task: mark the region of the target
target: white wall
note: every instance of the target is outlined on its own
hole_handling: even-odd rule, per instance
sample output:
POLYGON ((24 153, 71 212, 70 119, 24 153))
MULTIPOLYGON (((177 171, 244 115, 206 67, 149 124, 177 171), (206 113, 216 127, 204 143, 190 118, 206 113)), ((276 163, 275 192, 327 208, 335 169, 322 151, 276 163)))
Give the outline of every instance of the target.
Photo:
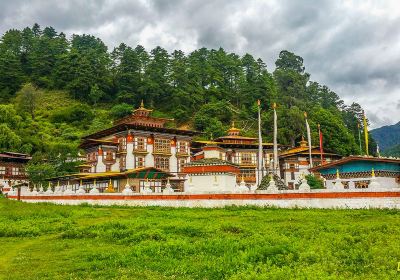
MULTIPOLYGON (((380 197, 358 198, 325 198, 287 199, 283 198, 275 199, 199 199, 194 198, 188 199, 184 196, 188 194, 182 194, 183 198, 173 199, 119 199, 99 199, 55 199, 51 200, 47 199, 40 199, 40 197, 35 197, 35 199, 22 199, 22 201, 34 203, 41 202, 47 202, 66 205, 78 205, 83 203, 87 203, 97 205, 113 205, 136 206, 154 206, 177 207, 200 207, 213 208, 224 207, 233 205, 240 206, 245 206, 250 205, 263 207, 268 206, 272 206, 286 208, 292 208, 296 207, 305 208, 343 208, 347 209, 378 208, 383 208, 400 209, 400 197, 380 197)), ((151 196, 151 194, 134 194, 141 195, 151 196)), ((109 196, 113 194, 105 194, 105 196, 109 196)), ((96 196, 101 196, 104 194, 100 194, 96 196)))
POLYGON ((171 146, 171 157, 169 158, 169 162, 170 172, 171 172, 176 175, 177 169, 178 168, 177 165, 178 165, 177 162, 178 160, 176 156, 176 148, 175 146, 171 146))
MULTIPOLYGON (((376 177, 376 181, 380 184, 382 189, 394 189, 399 188, 400 190, 400 184, 396 182, 395 178, 383 177, 376 177)), ((335 183, 335 180, 326 180, 326 187, 329 189, 336 189, 341 188, 339 189, 344 189, 343 185, 340 185, 338 188, 335 183)), ((350 181, 356 182, 359 181, 366 181, 371 180, 371 177, 365 177, 367 178, 362 178, 344 179, 340 179, 345 182, 350 181)))
POLYGON ((131 143, 128 142, 127 144, 126 153, 126 169, 134 169, 135 161, 134 155, 133 154, 134 144, 133 142, 131 143))
POLYGON ((145 157, 145 167, 154 167, 154 163, 153 148, 153 144, 147 144, 147 152, 148 152, 145 157))
POLYGON ((208 149, 204 150, 204 158, 220 158, 220 150, 206 150, 208 149))
POLYGON ((227 173, 228 174, 219 174, 213 175, 215 174, 200 175, 188 174, 188 178, 189 192, 192 193, 207 193, 230 192, 234 192, 236 187, 236 175, 227 173))
POLYGON ((97 160, 96 173, 105 172, 106 172, 106 166, 103 162, 103 159, 104 153, 103 151, 103 155, 98 155, 97 160))

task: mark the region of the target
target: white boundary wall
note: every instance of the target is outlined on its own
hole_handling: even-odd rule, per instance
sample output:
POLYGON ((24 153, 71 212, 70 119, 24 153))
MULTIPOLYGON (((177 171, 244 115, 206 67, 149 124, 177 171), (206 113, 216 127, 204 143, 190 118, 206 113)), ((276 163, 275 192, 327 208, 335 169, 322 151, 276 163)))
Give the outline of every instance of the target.
MULTIPOLYGON (((250 206, 293 208, 297 207, 302 208, 348 208, 352 209, 369 208, 383 208, 400 209, 400 190, 367 191, 363 190, 354 192, 342 191, 315 190, 310 192, 290 191, 280 191, 276 193, 269 193, 265 192, 240 194, 226 193, 203 194, 201 195, 185 193, 159 194, 147 194, 121 195, 120 193, 91 195, 87 194, 79 195, 62 195, 58 196, 54 195, 48 195, 22 196, 21 200, 25 202, 34 203, 42 202, 66 205, 78 205, 84 203, 96 205, 146 206, 181 207, 191 207, 218 208, 228 206, 250 206)), ((11 196, 10 199, 17 199, 17 196, 11 196)))

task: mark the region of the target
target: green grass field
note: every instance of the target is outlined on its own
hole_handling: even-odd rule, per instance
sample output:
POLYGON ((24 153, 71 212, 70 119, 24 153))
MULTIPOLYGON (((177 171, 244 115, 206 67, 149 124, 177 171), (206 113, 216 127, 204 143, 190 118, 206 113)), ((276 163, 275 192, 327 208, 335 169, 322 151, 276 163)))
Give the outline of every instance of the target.
POLYGON ((233 207, 222 209, 190 209, 122 207, 60 206, 45 204, 29 204, 0 198, 0 279, 7 279, 297 279, 398 279, 400 274, 397 270, 400 259, 400 212, 393 210, 315 210, 233 207))

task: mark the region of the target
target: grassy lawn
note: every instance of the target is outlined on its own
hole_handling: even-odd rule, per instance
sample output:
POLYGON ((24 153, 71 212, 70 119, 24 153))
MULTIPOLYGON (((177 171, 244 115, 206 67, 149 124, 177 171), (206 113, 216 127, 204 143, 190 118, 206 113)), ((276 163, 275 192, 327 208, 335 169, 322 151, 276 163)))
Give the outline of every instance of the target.
POLYGON ((45 204, 30 204, 0 199, 0 279, 292 279, 398 279, 397 265, 400 260, 400 211, 390 210, 313 210, 233 207, 222 209, 190 209, 122 207, 60 206, 45 204))

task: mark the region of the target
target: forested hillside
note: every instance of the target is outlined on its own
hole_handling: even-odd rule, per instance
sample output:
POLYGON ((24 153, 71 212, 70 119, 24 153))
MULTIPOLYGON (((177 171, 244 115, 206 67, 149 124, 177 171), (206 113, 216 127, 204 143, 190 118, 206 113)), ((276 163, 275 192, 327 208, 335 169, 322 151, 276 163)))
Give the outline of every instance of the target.
MULTIPOLYGON (((318 143, 317 123, 321 123, 325 148, 344 155, 359 153, 357 123, 362 117, 362 108, 356 103, 346 106, 335 92, 311 79, 304 66, 302 58, 288 51, 281 51, 276 61, 273 72, 268 70, 274 67, 248 54, 241 55, 226 52, 222 47, 218 50, 202 48, 186 54, 179 50, 169 53, 160 46, 148 51, 141 46, 128 46, 122 43, 111 51, 99 38, 88 35, 74 35, 70 38, 50 27, 42 28, 38 24, 21 30, 9 30, 0 39, 0 102, 1 133, 0 148, 31 153, 35 155, 35 159, 58 160, 61 155, 77 153, 77 145, 82 135, 111 125, 113 119, 126 115, 143 100, 146 106, 155 109, 155 114, 175 118, 177 126, 195 129, 205 132, 203 137, 210 138, 223 135, 233 119, 249 135, 255 135, 257 113, 256 100, 260 98, 262 107, 263 134, 267 142, 272 139, 272 116, 271 105, 274 101, 278 104, 279 132, 278 143, 295 146, 305 132, 303 111, 308 111, 314 144, 318 143)), ((373 142, 369 150, 375 151, 373 142)))
POLYGON ((395 151, 399 152, 400 140, 400 122, 397 123, 397 124, 385 126, 372 130, 371 133, 374 138, 379 145, 381 151, 385 153, 388 152, 391 154, 391 151, 395 151))

